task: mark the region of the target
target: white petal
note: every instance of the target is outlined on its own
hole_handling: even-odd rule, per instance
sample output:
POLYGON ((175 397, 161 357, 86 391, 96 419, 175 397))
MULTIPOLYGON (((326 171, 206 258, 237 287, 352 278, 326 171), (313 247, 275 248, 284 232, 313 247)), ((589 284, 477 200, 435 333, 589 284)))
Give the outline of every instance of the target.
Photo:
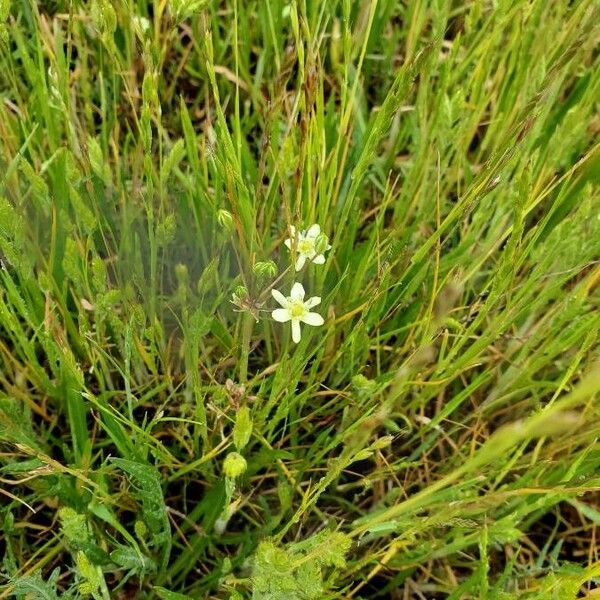
POLYGON ((297 300, 303 300, 303 299, 305 295, 305 291, 301 283, 297 282, 295 283, 294 283, 291 289, 290 295, 292 299, 297 300))
POLYGON ((302 254, 297 258, 295 268, 297 272, 301 270, 302 269, 304 265, 306 260, 306 256, 302 254))
POLYGON ((325 263, 325 259, 324 255, 320 254, 322 255, 318 255, 313 258, 312 261, 315 264, 323 264, 325 263))
POLYGON ((292 240, 288 238, 284 241, 284 245, 289 249, 291 249, 292 241, 292 240))
POLYGON ((313 237, 313 238, 317 237, 320 233, 320 226, 317 224, 312 224, 306 232, 306 237, 313 237))
POLYGON ((276 321, 284 323, 285 322, 289 321, 291 318, 288 310, 287 310, 283 308, 278 308, 280 309, 275 309, 272 313, 272 318, 276 321))
POLYGON ((317 313, 308 313, 303 316, 301 320, 305 323, 312 326, 320 326, 324 324, 324 320, 322 316, 317 313))
POLYGON ((301 339, 301 331, 300 324, 299 320, 293 318, 292 323, 292 339, 295 343, 299 343, 301 339))
POLYGON ((321 301, 321 297, 312 297, 306 301, 305 304, 306 308, 311 308, 318 305, 321 301))
POLYGON ((273 297, 279 304, 285 308, 288 306, 288 302, 284 295, 280 292, 277 290, 273 289, 272 288, 271 293, 273 297))

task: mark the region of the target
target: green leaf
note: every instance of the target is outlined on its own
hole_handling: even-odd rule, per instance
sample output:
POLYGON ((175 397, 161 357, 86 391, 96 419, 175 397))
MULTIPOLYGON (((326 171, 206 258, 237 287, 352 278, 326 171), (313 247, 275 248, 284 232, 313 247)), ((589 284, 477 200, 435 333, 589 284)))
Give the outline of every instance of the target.
POLYGON ((119 566, 125 569, 133 571, 137 576, 147 572, 155 571, 156 567, 155 563, 149 558, 139 553, 139 551, 128 546, 118 545, 110 554, 110 559, 119 566))
POLYGON ((58 579, 60 575, 61 569, 57 566, 46 582, 42 578, 40 572, 17 578, 11 581, 12 589, 9 593, 9 596, 24 596, 38 600, 67 600, 73 597, 70 593, 65 592, 58 595, 56 587, 58 579))
POLYGON ((112 462, 128 475, 133 486, 133 495, 142 505, 142 518, 152 535, 152 540, 155 546, 163 549, 162 564, 163 569, 167 564, 171 546, 171 537, 170 526, 161 486, 159 472, 152 466, 125 459, 113 458, 112 462))
POLYGON ((263 541, 258 547, 253 566, 252 578, 253 588, 253 599, 290 600, 301 599, 308 600, 321 598, 324 590, 323 583, 323 569, 329 567, 341 568, 345 566, 345 555, 349 549, 351 542, 350 538, 343 533, 324 530, 301 542, 291 544, 284 549, 277 546, 269 540, 263 541))
POLYGON ((292 544, 289 547, 290 551, 302 554, 309 557, 319 565, 324 567, 333 566, 341 568, 346 565, 345 556, 350 548, 351 540, 349 536, 341 532, 331 532, 327 529, 322 531, 303 541, 292 544))
POLYGON ((42 449, 33 430, 31 414, 25 404, 14 399, 5 397, 0 399, 0 441, 23 444, 35 450, 41 451, 42 449))
POLYGON ((153 588, 161 600, 193 600, 191 597, 180 593, 170 591, 162 587, 157 587, 153 588))

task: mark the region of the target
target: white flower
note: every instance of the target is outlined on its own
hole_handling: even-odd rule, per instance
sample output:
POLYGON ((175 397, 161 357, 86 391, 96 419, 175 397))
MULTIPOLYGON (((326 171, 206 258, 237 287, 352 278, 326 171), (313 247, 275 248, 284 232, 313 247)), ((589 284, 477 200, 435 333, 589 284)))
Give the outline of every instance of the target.
MULTIPOLYGON (((318 252, 317 247, 317 240, 321 233, 319 224, 314 224, 304 231, 297 231, 294 226, 290 226, 291 238, 286 239, 284 242, 288 249, 294 248, 296 257, 296 262, 295 267, 296 271, 300 271, 307 260, 316 264, 322 264, 326 261, 324 254, 318 252)), ((332 247, 327 243, 325 237, 325 242, 324 251, 328 250, 332 247)))
POLYGON ((150 23, 149 19, 139 15, 133 15, 132 18, 133 25, 143 33, 146 33, 150 28, 150 23))
POLYGON ((272 294, 274 298, 282 307, 277 309, 272 312, 273 319, 279 322, 286 322, 291 320, 292 334, 292 338, 295 343, 299 342, 301 338, 300 322, 313 326, 320 326, 324 324, 324 320, 322 316, 317 313, 309 312, 310 309, 322 302, 320 297, 312 297, 304 302, 305 291, 303 287, 300 283, 294 283, 290 292, 290 296, 286 298, 282 293, 276 290, 272 290, 272 294))

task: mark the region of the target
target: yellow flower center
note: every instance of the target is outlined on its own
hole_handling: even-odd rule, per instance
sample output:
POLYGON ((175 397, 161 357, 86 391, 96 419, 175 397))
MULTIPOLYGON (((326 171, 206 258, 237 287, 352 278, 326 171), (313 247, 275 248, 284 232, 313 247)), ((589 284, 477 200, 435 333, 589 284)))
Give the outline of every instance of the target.
POLYGON ((310 253, 313 249, 314 248, 314 244, 313 240, 309 239, 303 239, 299 241, 298 245, 298 249, 300 253, 310 253))
POLYGON ((299 300, 292 300, 289 306, 288 310, 291 318, 296 319, 300 318, 306 314, 307 310, 303 302, 299 300))

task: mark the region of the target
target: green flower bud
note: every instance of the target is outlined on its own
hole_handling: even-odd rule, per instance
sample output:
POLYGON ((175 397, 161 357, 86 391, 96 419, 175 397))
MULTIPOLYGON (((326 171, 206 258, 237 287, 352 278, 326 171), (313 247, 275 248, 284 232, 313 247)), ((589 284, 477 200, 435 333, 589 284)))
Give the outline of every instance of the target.
POLYGON ((177 264, 175 267, 175 273, 177 281, 180 286, 184 286, 188 284, 189 278, 188 267, 184 264, 177 264))
POLYGON ((394 436, 390 435, 388 435, 377 439, 372 445, 371 448, 375 450, 377 450, 385 448, 389 446, 393 441, 394 436))
POLYGON ((228 211, 224 209, 219 209, 217 212, 217 220, 220 226, 229 232, 233 229, 234 225, 233 215, 228 211))
POLYGON ((277 274, 277 265, 271 260, 267 261, 263 261, 257 262, 254 266, 254 271, 257 276, 262 277, 275 277, 277 274))
POLYGON ((248 291, 246 287, 242 285, 238 285, 240 286, 236 286, 232 295, 232 300, 235 304, 248 298, 248 291))
POLYGON ((244 457, 237 452, 230 452, 225 458, 223 465, 223 469, 226 477, 230 479, 235 479, 242 475, 247 470, 247 463, 244 457))
POLYGON ((224 576, 232 572, 233 568, 230 557, 225 557, 222 562, 221 569, 222 576, 224 576))
POLYGON ((367 378, 364 375, 360 374, 352 377, 351 382, 356 391, 360 394, 369 394, 374 392, 377 386, 376 382, 367 378))
POLYGON ((317 237, 315 241, 315 249, 318 254, 322 254, 330 249, 329 240, 327 235, 320 233, 317 237))
POLYGON ((134 530, 138 538, 138 539, 143 540, 145 539, 148 532, 148 528, 144 522, 140 520, 136 520, 134 526, 134 530))

